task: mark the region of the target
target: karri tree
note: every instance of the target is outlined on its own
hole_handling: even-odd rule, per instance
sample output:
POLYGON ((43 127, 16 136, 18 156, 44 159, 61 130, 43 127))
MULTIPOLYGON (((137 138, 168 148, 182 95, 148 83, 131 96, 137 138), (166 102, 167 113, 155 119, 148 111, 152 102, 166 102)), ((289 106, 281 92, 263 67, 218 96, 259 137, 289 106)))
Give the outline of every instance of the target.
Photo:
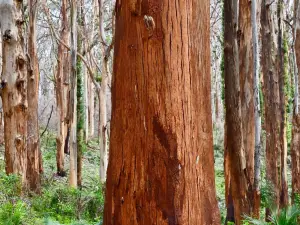
POLYGON ((114 55, 114 71, 112 85, 112 97, 113 101, 109 163, 107 175, 104 221, 105 225, 121 224, 126 225, 176 224, 183 225, 216 225, 221 223, 216 198, 214 175, 214 164, 212 142, 212 125, 210 96, 211 92, 210 63, 210 44, 209 1, 187 0, 164 0, 160 1, 150 1, 148 5, 145 1, 116 1, 116 27, 114 55))

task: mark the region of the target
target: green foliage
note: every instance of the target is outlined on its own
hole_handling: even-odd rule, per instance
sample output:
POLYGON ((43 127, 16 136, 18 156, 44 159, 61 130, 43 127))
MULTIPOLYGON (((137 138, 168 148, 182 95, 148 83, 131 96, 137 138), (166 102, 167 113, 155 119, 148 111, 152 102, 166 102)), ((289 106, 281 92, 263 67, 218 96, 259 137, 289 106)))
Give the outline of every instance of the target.
MULTIPOLYGON (((96 225, 101 224, 104 205, 104 194, 103 187, 98 176, 98 170, 97 165, 99 161, 99 151, 91 150, 83 153, 83 162, 84 166, 83 175, 83 182, 84 186, 80 189, 69 188, 67 178, 56 177, 56 146, 55 135, 47 131, 41 140, 42 153, 43 157, 44 173, 42 179, 42 193, 38 196, 26 196, 26 193, 22 193, 21 180, 19 176, 13 175, 6 175, 4 169, 4 161, 0 159, 0 225, 59 225, 96 225)), ((95 147, 98 145, 91 141, 89 145, 95 147)))
POLYGON ((2 200, 7 200, 14 197, 15 196, 19 196, 21 193, 22 189, 21 180, 20 176, 14 175, 15 174, 9 175, 9 176, 4 173, 0 173, 0 202, 1 204, 2 200), (5 199, 2 199, 3 198, 5 199))
POLYGON ((273 208, 274 203, 273 202, 274 197, 275 199, 275 194, 273 186, 273 184, 267 181, 265 182, 263 182, 261 189, 261 206, 267 208, 273 208))
POLYGON ((244 224, 251 223, 249 224, 258 225, 298 225, 298 220, 300 216, 300 212, 299 208, 295 205, 281 210, 279 212, 277 211, 273 211, 271 217, 269 218, 271 222, 266 222, 262 220, 252 219, 254 218, 247 217, 244 224))
POLYGON ((89 189, 84 189, 82 190, 71 188, 66 185, 62 184, 55 187, 51 187, 44 190, 42 196, 36 196, 32 201, 32 206, 35 211, 43 218, 51 218, 60 223, 67 224, 73 224, 74 220, 83 219, 89 222, 96 222, 100 220, 103 212, 104 198, 100 181, 97 181, 90 186, 89 189))
POLYGON ((23 224, 22 222, 26 214, 26 206, 23 202, 19 200, 16 203, 10 202, 5 203, 1 205, 0 210, 0 224, 11 225, 19 225, 23 224))

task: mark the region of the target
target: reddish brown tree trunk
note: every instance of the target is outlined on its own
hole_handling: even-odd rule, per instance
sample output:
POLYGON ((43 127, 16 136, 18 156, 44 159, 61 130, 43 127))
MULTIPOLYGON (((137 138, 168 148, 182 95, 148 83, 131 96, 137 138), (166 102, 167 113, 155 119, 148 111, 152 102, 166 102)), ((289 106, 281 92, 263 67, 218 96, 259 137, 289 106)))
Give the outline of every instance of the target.
POLYGON ((277 11, 278 33, 277 40, 278 50, 277 63, 277 67, 279 86, 279 123, 280 129, 279 136, 280 158, 281 156, 280 164, 281 162, 280 173, 280 208, 284 208, 289 204, 288 198, 289 198, 288 194, 287 177, 287 151, 286 128, 286 114, 285 116, 286 102, 284 88, 284 63, 283 42, 282 19, 282 15, 283 1, 279 0, 277 4, 277 11))
POLYGON ((209 225, 220 224, 219 212, 216 199, 214 176, 211 109, 210 90, 210 68, 209 1, 187 0, 164 0, 160 1, 116 1, 116 30, 114 75, 112 92, 113 104, 111 127, 110 154, 107 178, 104 221, 105 225, 148 225, 156 224, 165 225, 169 224, 188 225, 209 225))
MULTIPOLYGON (((279 97, 278 74, 275 65, 275 61, 273 57, 273 53, 276 52, 274 36, 274 20, 272 11, 268 1, 263 0, 261 7, 261 30, 262 44, 261 61, 263 77, 263 85, 265 120, 264 125, 266 133, 266 177, 269 187, 273 193, 273 204, 276 209, 279 205, 279 184, 280 178, 279 174, 280 164, 279 156, 280 152, 279 143, 279 105, 278 107, 279 97)), ((270 210, 266 209, 266 218, 270 217, 270 210)))
MULTIPOLYGON (((251 9, 251 5, 248 0, 239 0, 239 29, 238 34, 239 56, 239 63, 240 85, 241 96, 242 128, 243 137, 245 154, 246 160, 247 172, 249 180, 248 181, 251 186, 253 186, 254 180, 254 160, 255 138, 255 132, 254 109, 254 99, 253 92, 254 88, 253 73, 253 59, 252 42, 251 9)), ((253 202, 253 199, 249 200, 253 202)))
MULTIPOLYGON (((59 119, 58 126, 58 132, 56 140, 57 146, 57 153, 56 157, 57 161, 57 173, 61 176, 65 176, 64 165, 64 151, 66 146, 64 145, 66 144, 65 140, 67 136, 67 131, 66 110, 66 106, 68 103, 66 92, 68 91, 68 77, 69 70, 66 69, 66 65, 69 61, 68 58, 69 54, 66 54, 67 50, 62 43, 59 43, 58 50, 57 72, 55 77, 56 81, 56 91, 57 111, 59 119)), ((69 32, 67 14, 67 0, 62 0, 61 12, 62 16, 62 21, 60 38, 64 43, 68 43, 69 36, 69 32)))
POLYGON ((296 197, 299 197, 300 193, 300 122, 299 103, 299 99, 300 87, 299 83, 300 77, 299 78, 300 58, 300 13, 299 0, 295 0, 294 5, 295 14, 294 12, 295 17, 296 25, 294 29, 294 37, 295 41, 294 52, 294 64, 296 63, 294 71, 295 73, 295 90, 294 111, 293 118, 292 139, 291 149, 292 169, 292 199, 294 203, 296 197), (298 71, 296 70, 298 66, 298 71), (295 60, 296 57, 296 62, 295 60))
POLYGON ((28 116, 27 127, 28 131, 27 144, 27 178, 30 191, 40 192, 40 173, 42 170, 40 147, 39 138, 38 111, 38 105, 39 83, 39 73, 37 53, 36 42, 36 17, 38 4, 38 0, 29 0, 29 22, 28 45, 28 49, 30 60, 28 63, 27 93, 28 97, 28 116))
POLYGON ((246 159, 244 149, 243 133, 241 104, 240 85, 239 62, 239 57, 237 37, 237 11, 238 9, 237 0, 226 0, 224 3, 224 29, 224 63, 225 85, 226 125, 226 162, 227 166, 226 175, 230 178, 225 180, 230 183, 226 183, 226 187, 228 198, 229 200, 232 196, 235 224, 240 225, 244 214, 249 215, 251 212, 251 204, 249 203, 250 195, 248 188, 251 185, 246 165, 246 159))

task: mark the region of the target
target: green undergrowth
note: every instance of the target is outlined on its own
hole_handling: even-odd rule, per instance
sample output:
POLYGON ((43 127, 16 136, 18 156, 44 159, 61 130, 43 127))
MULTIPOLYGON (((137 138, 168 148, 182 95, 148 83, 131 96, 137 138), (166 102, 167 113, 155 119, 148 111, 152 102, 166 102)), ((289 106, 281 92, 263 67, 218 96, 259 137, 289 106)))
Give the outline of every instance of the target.
MULTIPOLYGON (((42 177, 42 189, 40 195, 22 193, 20 177, 13 175, 7 176, 5 173, 3 151, 3 146, 0 151, 0 224, 4 225, 97 225, 102 224, 102 218, 104 202, 104 190, 98 176, 99 154, 97 143, 92 141, 87 144, 88 148, 83 153, 83 185, 80 190, 68 187, 68 177, 60 177, 56 175, 56 143, 54 134, 48 132, 42 138, 41 143, 43 159, 44 173, 42 177)), ((69 156, 65 155, 66 172, 68 173, 69 156)))

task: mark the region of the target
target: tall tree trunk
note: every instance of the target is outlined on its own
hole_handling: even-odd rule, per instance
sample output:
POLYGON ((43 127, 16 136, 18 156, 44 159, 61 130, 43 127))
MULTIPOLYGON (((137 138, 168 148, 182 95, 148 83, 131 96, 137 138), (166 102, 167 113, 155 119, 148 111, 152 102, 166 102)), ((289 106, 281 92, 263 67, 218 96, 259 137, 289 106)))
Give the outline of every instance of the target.
MULTIPOLYGON (((62 43, 59 43, 58 48, 57 72, 55 77, 56 83, 56 96, 58 119, 59 117, 58 124, 58 131, 56 140, 57 146, 57 153, 56 157, 57 163, 57 174, 61 176, 65 176, 66 175, 64 167, 64 156, 65 146, 65 142, 67 135, 67 123, 66 119, 67 113, 66 106, 69 102, 65 93, 69 90, 68 85, 69 81, 67 79, 69 71, 70 70, 66 70, 66 65, 69 61, 68 58, 68 54, 65 54, 67 50, 62 43)), ((62 16, 60 39, 65 43, 68 43, 69 37, 69 31, 67 15, 67 0, 62 0, 61 12, 62 16)))
POLYGON ((102 68, 102 73, 101 88, 98 92, 99 100, 99 126, 98 131, 100 147, 100 179, 103 183, 106 179, 107 168, 108 162, 108 142, 107 119, 107 90, 109 82, 109 76, 108 63, 109 55, 107 55, 107 49, 106 36, 104 30, 104 0, 99 0, 99 22, 100 38, 102 42, 103 55, 102 68))
MULTIPOLYGON (((272 10, 272 7, 267 0, 262 0, 261 11, 261 28, 262 46, 261 61, 263 77, 263 84, 265 115, 266 146, 266 176, 267 182, 273 194, 273 204, 276 209, 279 205, 279 183, 280 177, 278 172, 280 168, 279 162, 279 123, 278 125, 279 117, 279 96, 278 75, 276 70, 274 57, 273 53, 276 52, 275 46, 274 21, 272 10)), ((269 207, 266 211, 266 220, 270 215, 270 210, 269 207)))
POLYGON ((23 33, 24 23, 20 23, 19 21, 23 21, 23 15, 22 11, 23 1, 16 0, 10 1, 0 0, 0 23, 3 45, 2 52, 3 59, 1 85, 1 93, 4 115, 4 128, 5 150, 5 154, 6 172, 9 174, 13 173, 22 175, 23 185, 26 185, 27 153, 26 139, 27 137, 27 118, 28 114, 27 91, 27 70, 28 60, 26 57, 24 50, 24 38, 23 33))
POLYGON ((231 196, 233 201, 233 205, 235 224, 240 225, 244 214, 250 215, 251 211, 251 205, 249 201, 251 198, 248 188, 251 184, 246 164, 246 158, 244 150, 242 112, 240 89, 239 60, 237 36, 237 8, 238 10, 237 0, 226 0, 224 3, 224 19, 225 23, 224 38, 224 62, 225 84, 226 125, 226 146, 228 171, 230 179, 225 180, 230 183, 224 184, 227 186, 226 190, 230 190, 225 194, 231 196))
POLYGON ((220 220, 215 191, 211 109, 210 91, 211 87, 210 69, 209 6, 209 1, 187 0, 180 0, 176 2, 172 0, 155 1, 155 5, 142 4, 140 0, 133 4, 129 1, 116 2, 116 36, 114 58, 114 72, 112 93, 113 105, 112 115, 109 166, 107 176, 104 221, 105 225, 119 224, 126 225, 170 224, 187 225, 201 224, 206 225, 220 224, 220 220))
MULTIPOLYGON (((253 66, 252 36, 251 13, 251 6, 248 0, 239 0, 239 27, 238 34, 239 58, 240 89, 241 97, 241 107, 242 131, 244 148, 246 160, 247 180, 249 186, 248 188, 252 189, 254 181, 254 157, 255 141, 254 100, 253 95, 254 97, 253 66)), ((253 203, 253 199, 249 199, 251 205, 250 212, 252 212, 253 203)), ((251 190, 249 190, 250 194, 253 194, 251 190)))
POLYGON ((253 206, 253 216, 260 219, 260 200, 261 202, 260 193, 260 170, 261 164, 260 160, 261 150, 261 118, 260 93, 259 88, 260 90, 260 79, 259 72, 260 74, 259 63, 259 52, 258 39, 257 16, 257 0, 253 0, 251 3, 251 22, 252 26, 253 60, 253 71, 254 99, 254 103, 255 125, 255 142, 254 165, 254 178, 253 189, 254 193, 253 206))
MULTIPOLYGON (((77 113, 77 183, 78 187, 82 187, 82 156, 84 151, 85 145, 85 131, 84 127, 85 121, 84 98, 84 87, 83 78, 84 74, 83 73, 82 62, 80 58, 77 58, 77 113)), ((82 54, 83 46, 83 39, 84 17, 84 13, 83 8, 84 4, 82 0, 79 2, 80 8, 78 8, 78 25, 81 29, 80 28, 81 32, 78 32, 77 39, 77 51, 82 54)))
POLYGON ((106 98, 108 83, 108 64, 107 60, 104 60, 103 63, 102 70, 102 74, 101 89, 99 93, 99 128, 100 158, 100 180, 105 183, 107 170, 108 160, 108 151, 107 130, 107 109, 106 98))
POLYGON ((277 38, 278 38, 277 42, 278 48, 277 63, 277 69, 279 80, 279 108, 280 106, 279 113, 280 113, 279 122, 280 129, 279 134, 279 142, 281 162, 280 173, 280 207, 283 208, 288 205, 288 197, 287 174, 287 151, 286 128, 286 117, 285 113, 286 103, 284 88, 284 62, 283 43, 282 18, 282 12, 283 2, 282 0, 278 0, 277 7, 278 34, 277 38))
POLYGON ((28 99, 28 121, 27 127, 28 131, 27 144, 27 178, 30 191, 39 192, 40 190, 40 173, 42 170, 40 161, 41 159, 39 136, 38 113, 38 105, 39 83, 39 73, 37 53, 36 42, 36 17, 38 4, 38 0, 29 0, 29 23, 28 46, 29 57, 28 66, 27 91, 28 99))
POLYGON ((71 84, 70 91, 70 96, 68 114, 70 134, 70 172, 69 178, 70 186, 77 187, 77 100, 76 96, 77 92, 77 67, 76 69, 77 61, 77 2, 72 0, 71 7, 71 67, 70 80, 71 84))
POLYGON ((88 81, 87 87, 88 85, 88 115, 89 137, 93 138, 95 134, 94 135, 95 127, 95 97, 94 92, 95 92, 93 83, 92 82, 89 76, 86 78, 88 79, 87 83, 88 81))
MULTIPOLYGON (((0 145, 3 145, 4 143, 4 117, 3 108, 2 99, 0 99, 0 145)), ((2 35, 0 35, 0 59, 1 57, 0 64, 0 74, 2 74, 2 57, 3 59, 2 54, 2 35)))
POLYGON ((294 11, 295 18, 294 33, 294 66, 295 86, 294 109, 293 117, 292 140, 291 149, 292 169, 292 198, 294 203, 296 196, 300 194, 300 122, 299 103, 299 99, 300 87, 299 83, 300 53, 300 11, 299 0, 295 0, 294 4, 295 4, 294 11))

